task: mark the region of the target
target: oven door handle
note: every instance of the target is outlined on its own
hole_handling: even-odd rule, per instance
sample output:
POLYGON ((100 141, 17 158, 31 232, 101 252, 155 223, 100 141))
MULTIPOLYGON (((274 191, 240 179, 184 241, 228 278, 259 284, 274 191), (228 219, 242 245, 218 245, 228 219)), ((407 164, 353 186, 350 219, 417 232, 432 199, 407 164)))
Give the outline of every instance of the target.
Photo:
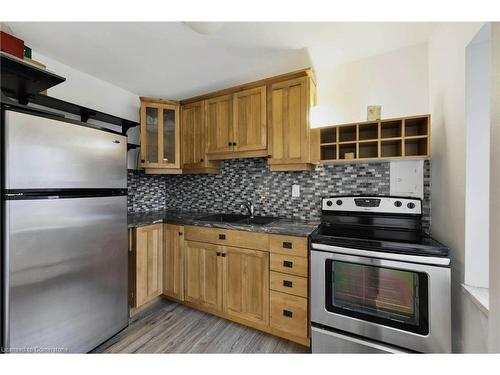
POLYGON ((332 253, 337 253, 370 258, 383 259, 403 262, 441 266, 450 266, 450 258, 440 257, 421 256, 413 255, 382 252, 348 248, 335 246, 316 243, 312 243, 311 246, 313 250, 317 250, 332 253))

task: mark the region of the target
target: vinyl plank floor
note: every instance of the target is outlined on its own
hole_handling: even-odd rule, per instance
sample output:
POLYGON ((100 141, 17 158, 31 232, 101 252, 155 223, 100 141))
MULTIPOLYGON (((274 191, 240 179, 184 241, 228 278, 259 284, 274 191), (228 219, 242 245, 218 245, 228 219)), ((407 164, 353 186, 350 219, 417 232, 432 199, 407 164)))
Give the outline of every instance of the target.
POLYGON ((161 300, 146 310, 134 316, 128 327, 95 349, 92 353, 308 353, 309 349, 303 346, 206 313, 166 300, 161 300))

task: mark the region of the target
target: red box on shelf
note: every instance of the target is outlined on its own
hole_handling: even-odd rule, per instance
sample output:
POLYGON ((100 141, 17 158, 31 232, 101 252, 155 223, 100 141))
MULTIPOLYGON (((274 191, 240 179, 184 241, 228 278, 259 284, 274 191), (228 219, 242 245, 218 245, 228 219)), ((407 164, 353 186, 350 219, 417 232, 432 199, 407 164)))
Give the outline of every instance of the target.
POLYGON ((23 59, 24 49, 24 41, 9 34, 2 31, 0 31, 0 51, 8 53, 21 59, 23 59))

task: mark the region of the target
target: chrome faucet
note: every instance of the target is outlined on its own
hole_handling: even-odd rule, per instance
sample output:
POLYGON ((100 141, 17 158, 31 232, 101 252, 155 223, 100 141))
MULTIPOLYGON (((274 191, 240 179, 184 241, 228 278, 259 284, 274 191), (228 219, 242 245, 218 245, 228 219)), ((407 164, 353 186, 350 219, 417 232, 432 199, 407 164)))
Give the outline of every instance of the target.
POLYGON ((254 218, 254 206, 252 202, 253 201, 248 200, 243 204, 240 205, 240 208, 245 208, 247 209, 250 216, 250 218, 254 218))

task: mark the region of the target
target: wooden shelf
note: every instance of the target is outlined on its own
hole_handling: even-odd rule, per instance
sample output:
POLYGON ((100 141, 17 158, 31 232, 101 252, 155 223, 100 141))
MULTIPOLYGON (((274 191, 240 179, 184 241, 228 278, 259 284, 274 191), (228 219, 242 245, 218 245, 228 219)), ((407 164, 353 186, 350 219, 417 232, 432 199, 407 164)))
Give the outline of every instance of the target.
POLYGON ((66 79, 30 63, 0 51, 1 79, 1 88, 2 94, 9 98, 13 98, 18 100, 18 104, 25 105, 29 103, 80 116, 80 122, 86 122, 91 119, 110 124, 117 125, 122 127, 122 134, 126 135, 127 131, 132 127, 139 126, 139 123, 100 111, 39 93, 47 89, 65 81, 66 79))
POLYGON ((320 129, 320 157, 322 162, 328 163, 358 161, 414 159, 430 157, 430 115, 415 116, 347 124, 325 127, 320 129))
POLYGON ((339 127, 339 142, 352 142, 357 140, 357 129, 356 125, 352 125, 354 126, 347 126, 339 127))
POLYGON ((402 136, 402 120, 393 120, 389 121, 381 121, 381 137, 382 139, 389 138, 398 138, 402 136))
POLYGON ((86 122, 91 119, 115 125, 122 126, 122 134, 126 135, 129 128, 139 126, 139 123, 93 109, 42 94, 37 94, 28 99, 29 102, 35 104, 47 107, 69 113, 80 116, 82 122, 86 122))
POLYGON ((67 79, 28 62, 6 53, 0 52, 1 80, 1 90, 8 96, 15 97, 21 101, 25 98, 31 95, 36 94, 63 82, 67 79))
POLYGON ((330 145, 321 145, 320 150, 320 156, 321 160, 333 160, 337 159, 337 145, 333 145, 329 144, 330 145))

